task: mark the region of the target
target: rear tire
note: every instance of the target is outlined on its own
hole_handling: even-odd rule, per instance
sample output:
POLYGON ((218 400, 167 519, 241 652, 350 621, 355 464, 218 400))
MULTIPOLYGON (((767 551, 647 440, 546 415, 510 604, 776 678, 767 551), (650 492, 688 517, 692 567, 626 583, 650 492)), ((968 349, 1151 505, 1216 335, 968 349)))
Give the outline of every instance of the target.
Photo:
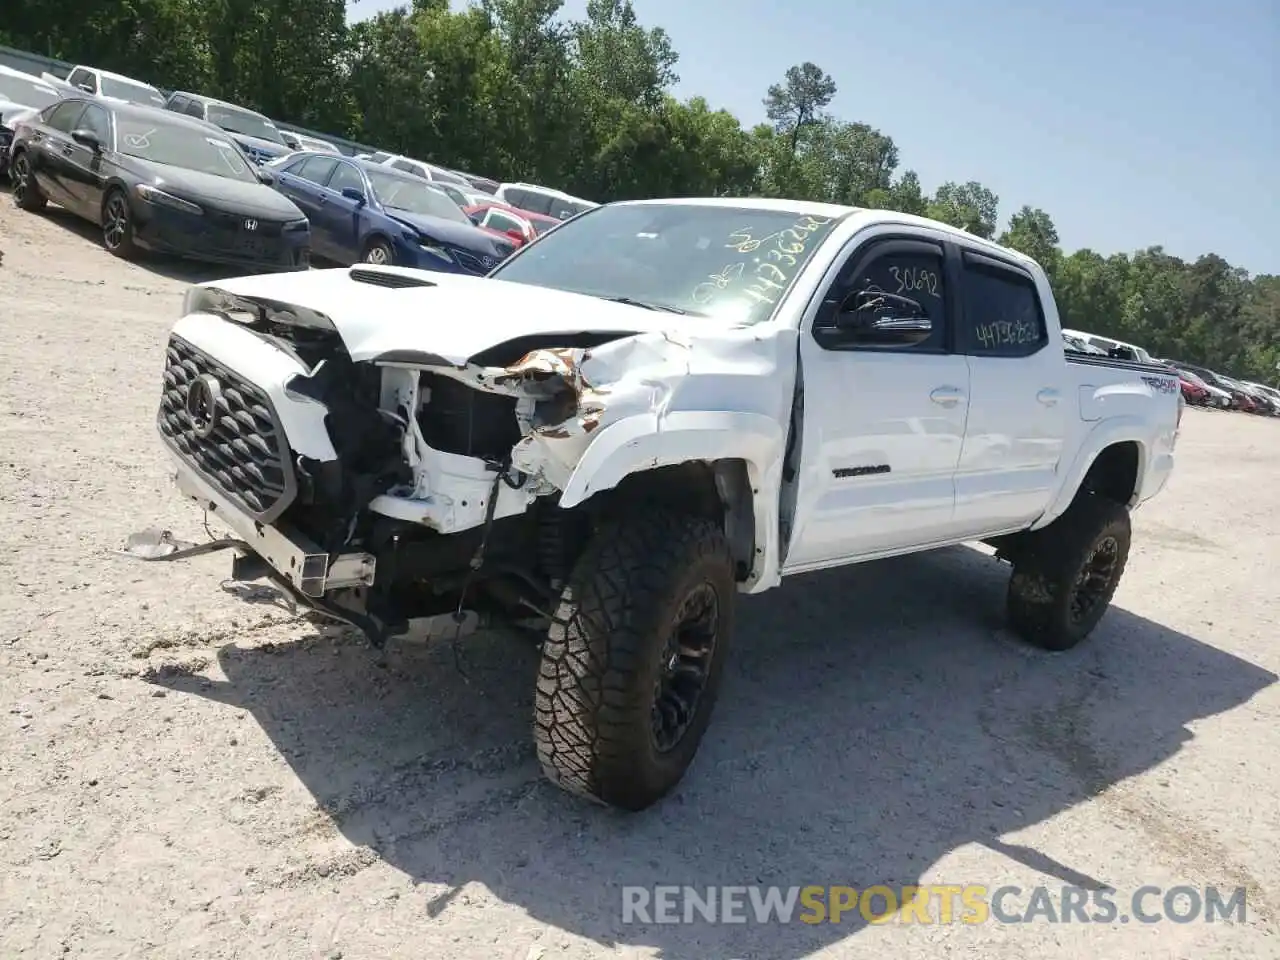
POLYGON ((20 209, 30 212, 40 212, 46 207, 47 200, 35 180, 28 157, 24 151, 13 158, 9 173, 12 184, 15 203, 20 209))
POLYGON ((1083 494, 1056 520, 1046 528, 1023 535, 1026 539, 1018 545, 1006 598, 1011 627, 1027 641, 1046 650, 1063 651, 1075 647, 1089 635, 1104 615, 1124 572, 1131 541, 1130 514, 1123 505, 1094 494, 1083 494))
POLYGON ((137 249, 134 239, 134 227, 128 198, 120 188, 112 188, 103 200, 102 217, 103 246, 112 255, 125 259, 131 259, 136 255, 137 249))
POLYGON ((545 776, 570 793, 630 811, 640 811, 657 802, 680 781, 694 757, 712 714, 731 630, 736 589, 732 557, 724 533, 711 521, 659 510, 642 512, 599 530, 576 563, 543 648, 535 700, 534 740, 545 776))

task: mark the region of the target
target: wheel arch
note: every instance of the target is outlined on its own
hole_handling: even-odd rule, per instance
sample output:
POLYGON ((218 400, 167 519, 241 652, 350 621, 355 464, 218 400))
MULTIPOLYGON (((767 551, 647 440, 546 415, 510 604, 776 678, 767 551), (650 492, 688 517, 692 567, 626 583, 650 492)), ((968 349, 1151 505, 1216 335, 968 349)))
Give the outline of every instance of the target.
POLYGON ((756 583, 776 563, 778 538, 776 516, 785 432, 773 419, 753 413, 673 413, 660 419, 649 414, 618 421, 602 430, 571 472, 560 497, 560 507, 612 510, 629 508, 639 502, 657 503, 712 518, 721 525, 730 543, 739 582, 756 583))
POLYGON ((1147 436, 1150 428, 1136 417, 1125 417, 1100 423, 1087 435, 1070 467, 1063 474, 1064 480, 1052 504, 1031 529, 1042 529, 1063 514, 1082 492, 1100 494, 1130 508, 1135 505, 1150 462, 1150 448, 1147 436))

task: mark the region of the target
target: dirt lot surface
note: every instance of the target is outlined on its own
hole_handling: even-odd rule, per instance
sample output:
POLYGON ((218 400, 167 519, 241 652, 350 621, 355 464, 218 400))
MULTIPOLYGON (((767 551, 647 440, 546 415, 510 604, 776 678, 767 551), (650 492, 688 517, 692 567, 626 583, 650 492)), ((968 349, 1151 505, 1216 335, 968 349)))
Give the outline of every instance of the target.
POLYGON ((113 260, 66 214, 26 215, 0 202, 0 784, 0 957, 183 958, 683 958, 918 957, 1280 957, 1280 644, 1277 563, 1280 557, 1280 421, 1191 410, 1184 420, 1177 470, 1165 493, 1135 514, 1135 548, 1115 605, 1087 646, 1057 657, 1026 650, 1002 627, 1006 567, 967 547, 814 576, 747 602, 716 720, 681 791, 658 809, 633 817, 581 805, 541 781, 529 738, 535 652, 512 635, 484 635, 453 646, 395 647, 381 664, 359 638, 232 595, 226 555, 152 566, 115 553, 130 532, 155 524, 201 539, 200 517, 173 493, 153 425, 165 336, 193 270, 159 260, 140 267, 113 260), (1140 885, 1247 887, 1247 922, 871 925, 855 913, 836 925, 624 925, 622 885, 879 884, 1017 884, 1027 892, 1005 907, 1018 913, 1036 884, 1110 886, 1123 914, 1140 885))

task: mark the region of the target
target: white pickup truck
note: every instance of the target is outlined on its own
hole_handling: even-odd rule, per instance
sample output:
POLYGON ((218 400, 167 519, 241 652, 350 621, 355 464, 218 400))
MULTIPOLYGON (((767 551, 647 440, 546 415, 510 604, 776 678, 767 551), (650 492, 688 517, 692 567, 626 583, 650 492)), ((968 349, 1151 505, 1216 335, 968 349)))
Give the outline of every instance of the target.
POLYGON ((122 75, 83 65, 76 65, 69 72, 65 80, 49 72, 43 72, 40 77, 43 81, 65 93, 87 93, 111 101, 158 107, 163 107, 165 98, 156 87, 122 75))
POLYGON ((887 212, 787 201, 719 199, 622 202, 587 211, 518 251, 485 278, 365 265, 194 285, 169 341, 158 424, 181 490, 235 534, 211 544, 147 543, 150 560, 233 546, 237 581, 267 577, 307 606, 358 627, 375 646, 396 635, 459 636, 494 620, 541 629, 534 735, 543 770, 564 789, 629 810, 652 805, 683 776, 708 723, 729 644, 736 593, 762 593, 795 574, 970 541, 985 540, 1013 567, 1007 602, 1012 626, 1030 642, 1058 651, 1089 635, 1107 608, 1129 555, 1130 510, 1157 493, 1169 477, 1182 406, 1179 383, 1166 367, 1065 353, 1055 301, 1043 273, 1030 258, 933 221, 887 212))

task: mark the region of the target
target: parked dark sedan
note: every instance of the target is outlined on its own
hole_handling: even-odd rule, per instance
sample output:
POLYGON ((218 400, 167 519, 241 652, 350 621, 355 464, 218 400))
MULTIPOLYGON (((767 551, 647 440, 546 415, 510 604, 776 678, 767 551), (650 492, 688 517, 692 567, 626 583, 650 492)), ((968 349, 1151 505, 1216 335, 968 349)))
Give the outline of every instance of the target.
POLYGON ((182 91, 173 91, 165 102, 165 109, 203 120, 223 130, 230 135, 253 161, 259 164, 284 156, 292 151, 273 122, 265 116, 249 109, 209 97, 182 91))
POLYGON ((276 176, 276 188, 298 205, 311 222, 314 254, 345 266, 360 261, 378 264, 391 264, 444 272, 484 275, 515 250, 515 243, 474 226, 452 199, 420 178, 365 161, 305 150, 266 165, 276 176))
POLYGON ((104 247, 116 256, 129 257, 140 247, 206 260, 276 270, 302 269, 309 264, 310 232, 308 222, 298 207, 268 185, 272 175, 255 167, 231 140, 206 124, 161 109, 71 97, 50 106, 17 124, 12 156, 12 176, 15 201, 23 210, 38 211, 50 200, 102 227, 104 247))

